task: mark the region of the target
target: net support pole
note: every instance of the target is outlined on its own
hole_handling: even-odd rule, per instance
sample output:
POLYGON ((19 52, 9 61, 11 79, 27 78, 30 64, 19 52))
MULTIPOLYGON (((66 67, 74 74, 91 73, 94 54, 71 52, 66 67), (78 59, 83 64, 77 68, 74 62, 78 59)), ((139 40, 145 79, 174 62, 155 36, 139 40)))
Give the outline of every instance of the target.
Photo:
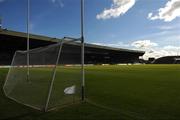
POLYGON ((30 60, 29 49, 29 37, 30 37, 29 33, 29 29, 30 15, 30 0, 27 0, 27 81, 30 82, 29 77, 30 72, 29 71, 29 65, 30 61, 28 60, 30 60))
POLYGON ((82 94, 81 92, 82 98, 81 98, 83 102, 85 99, 85 77, 84 62, 84 0, 81 0, 81 64, 82 78, 82 92, 81 90, 82 94))
POLYGON ((54 67, 52 79, 50 84, 50 88, 49 89, 47 98, 44 110, 44 112, 47 112, 48 111, 48 107, 51 95, 53 87, 54 82, 56 75, 57 68, 59 61, 61 53, 61 51, 63 42, 62 40, 59 44, 59 49, 56 61, 55 67, 54 67))

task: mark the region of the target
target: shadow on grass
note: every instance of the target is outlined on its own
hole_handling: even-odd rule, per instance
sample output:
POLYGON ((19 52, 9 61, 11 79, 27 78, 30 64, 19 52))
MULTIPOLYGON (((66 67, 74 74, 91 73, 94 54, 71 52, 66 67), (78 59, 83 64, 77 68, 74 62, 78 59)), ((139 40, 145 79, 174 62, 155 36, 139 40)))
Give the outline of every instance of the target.
POLYGON ((78 120, 115 120, 124 119, 122 120, 130 119, 129 117, 124 115, 117 111, 114 111, 110 109, 93 104, 88 102, 84 102, 77 104, 70 105, 66 107, 62 108, 58 108, 52 111, 45 113, 40 111, 34 110, 25 106, 18 104, 12 102, 14 101, 9 100, 5 100, 11 103, 10 106, 6 106, 3 111, 2 107, 1 110, 1 114, 0 119, 5 120, 32 120, 30 119, 37 120, 78 120))

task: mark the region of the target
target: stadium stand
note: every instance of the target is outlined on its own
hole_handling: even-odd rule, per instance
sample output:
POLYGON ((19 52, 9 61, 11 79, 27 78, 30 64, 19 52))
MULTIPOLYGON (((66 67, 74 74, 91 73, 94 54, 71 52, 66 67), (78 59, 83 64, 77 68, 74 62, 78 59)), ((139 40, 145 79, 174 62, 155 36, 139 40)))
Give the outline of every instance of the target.
POLYGON ((180 64, 180 56, 166 56, 164 57, 162 57, 157 59, 152 63, 157 64, 180 64))
MULTIPOLYGON (((85 43, 85 64, 110 64, 129 63, 139 63, 139 56, 143 56, 145 52, 143 51, 139 51, 126 49, 116 48, 104 46, 97 45, 85 43)), ((15 51, 20 50, 26 50, 26 38, 27 34, 22 32, 20 32, 4 29, 0 29, 0 65, 10 65, 12 59, 15 52, 15 51)), ((49 45, 59 42, 61 39, 54 38, 38 35, 30 34, 30 49, 32 49, 49 45)), ((70 44, 65 46, 65 50, 68 51, 72 51, 76 52, 76 49, 81 46, 77 44, 70 44)), ((71 59, 75 58, 76 57, 74 53, 71 57, 71 59)), ((72 61, 68 61, 64 60, 68 63, 67 64, 72 61)))

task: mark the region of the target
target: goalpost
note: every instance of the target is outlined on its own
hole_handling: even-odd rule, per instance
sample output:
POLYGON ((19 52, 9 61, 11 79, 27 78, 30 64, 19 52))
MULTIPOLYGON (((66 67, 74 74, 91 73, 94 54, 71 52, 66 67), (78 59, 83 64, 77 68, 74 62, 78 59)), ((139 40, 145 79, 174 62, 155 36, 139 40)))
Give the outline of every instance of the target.
POLYGON ((76 39, 68 40, 65 38, 58 43, 54 44, 44 47, 29 50, 29 59, 30 63, 27 67, 27 51, 17 51, 15 54, 3 88, 6 96, 14 100, 19 103, 26 105, 39 110, 48 111, 57 107, 65 106, 74 103, 80 102, 82 94, 81 93, 81 70, 82 72, 81 65, 81 39, 76 39), (27 81, 27 73, 29 69, 29 76, 29 81, 27 81))
POLYGON ((81 58, 82 65, 81 70, 82 68, 82 101, 86 100, 85 99, 85 78, 84 63, 84 0, 81 0, 81 46, 82 44, 81 49, 81 54, 82 60, 81 58))
POLYGON ((22 104, 39 110, 48 111, 53 109, 59 106, 64 106, 85 100, 85 92, 84 88, 85 84, 84 67, 84 11, 84 0, 81 0, 81 38, 79 39, 70 38, 68 37, 64 38, 58 43, 43 47, 33 49, 29 50, 29 37, 30 39, 29 30, 29 18, 30 1, 28 0, 27 3, 27 51, 16 51, 13 58, 5 83, 3 87, 4 92, 7 97, 17 102, 22 104))
POLYGON ((27 0, 27 81, 30 82, 31 82, 29 79, 29 45, 30 47, 29 42, 29 36, 30 38, 29 30, 29 26, 30 22, 29 24, 30 20, 30 2, 31 1, 27 0))

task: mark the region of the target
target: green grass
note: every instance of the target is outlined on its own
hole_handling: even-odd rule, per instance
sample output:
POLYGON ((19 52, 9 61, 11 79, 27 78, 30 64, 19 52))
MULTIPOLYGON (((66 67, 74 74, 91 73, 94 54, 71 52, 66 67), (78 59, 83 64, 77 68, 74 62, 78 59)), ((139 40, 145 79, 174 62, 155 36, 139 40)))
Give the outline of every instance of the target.
MULTIPOLYGON (((180 65, 138 65, 118 66, 115 65, 111 66, 90 66, 86 67, 86 92, 87 98, 89 102, 79 104, 75 104, 70 106, 46 113, 40 112, 19 104, 5 97, 1 87, 0 96, 0 119, 8 119, 12 120, 17 119, 28 120, 32 119, 39 120, 46 120, 59 119, 64 120, 69 119, 98 120, 105 119, 109 120, 115 119, 119 120, 122 119, 133 120, 131 119, 142 120, 179 120, 180 118, 180 65)), ((0 69, 0 85, 2 86, 4 82, 8 69, 0 69)), ((65 70, 63 74, 64 75, 69 72, 65 70)))

